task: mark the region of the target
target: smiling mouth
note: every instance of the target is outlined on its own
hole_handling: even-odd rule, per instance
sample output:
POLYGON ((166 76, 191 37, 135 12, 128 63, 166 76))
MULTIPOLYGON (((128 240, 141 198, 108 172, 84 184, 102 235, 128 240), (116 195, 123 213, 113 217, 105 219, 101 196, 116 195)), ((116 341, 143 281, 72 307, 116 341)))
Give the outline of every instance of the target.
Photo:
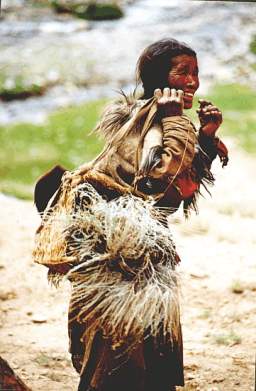
POLYGON ((193 98, 194 94, 194 93, 185 92, 184 95, 185 96, 190 97, 188 98, 193 98))

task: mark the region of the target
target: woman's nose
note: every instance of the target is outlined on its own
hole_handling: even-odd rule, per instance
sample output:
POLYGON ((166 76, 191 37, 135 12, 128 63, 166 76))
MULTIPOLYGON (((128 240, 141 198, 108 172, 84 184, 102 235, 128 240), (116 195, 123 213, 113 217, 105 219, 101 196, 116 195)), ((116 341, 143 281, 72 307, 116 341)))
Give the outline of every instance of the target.
POLYGON ((193 89, 196 90, 199 88, 199 81, 198 77, 196 77, 192 75, 190 75, 189 77, 188 75, 187 81, 187 85, 188 87, 193 89))
POLYGON ((188 75, 187 80, 187 84, 190 86, 196 86, 197 82, 196 84, 196 77, 195 79, 192 75, 188 75))

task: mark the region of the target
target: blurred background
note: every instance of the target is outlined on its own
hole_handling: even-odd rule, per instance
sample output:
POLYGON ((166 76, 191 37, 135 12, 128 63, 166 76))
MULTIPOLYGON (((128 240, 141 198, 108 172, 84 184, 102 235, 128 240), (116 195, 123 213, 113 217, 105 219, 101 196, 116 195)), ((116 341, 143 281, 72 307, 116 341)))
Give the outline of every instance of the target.
POLYGON ((36 178, 53 165, 59 163, 70 169, 92 158, 102 148, 97 139, 87 134, 95 125, 105 101, 118 97, 117 90, 121 88, 131 93, 135 86, 135 66, 141 51, 149 44, 158 39, 171 36, 187 43, 198 52, 201 84, 198 96, 207 95, 223 110, 225 120, 223 129, 239 139, 243 148, 253 153, 255 146, 255 127, 253 119, 253 109, 255 105, 256 71, 256 41, 255 4, 244 2, 158 0, 120 0, 116 1, 46 0, 2 0, 2 13, 0 23, 0 142, 1 149, 0 166, 0 191, 24 198, 31 198, 32 188, 36 178))

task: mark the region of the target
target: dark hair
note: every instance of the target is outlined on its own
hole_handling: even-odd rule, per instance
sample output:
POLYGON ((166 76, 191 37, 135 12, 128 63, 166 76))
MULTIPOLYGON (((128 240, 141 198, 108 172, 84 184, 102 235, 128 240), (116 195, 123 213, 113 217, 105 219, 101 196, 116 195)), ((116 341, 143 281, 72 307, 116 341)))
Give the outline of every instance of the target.
POLYGON ((163 89, 167 84, 167 79, 171 64, 171 59, 176 56, 182 54, 187 54, 196 57, 196 52, 186 44, 173 39, 162 39, 146 47, 137 62, 136 72, 137 84, 142 83, 144 91, 142 98, 147 99, 153 96, 154 90, 157 88, 163 89))

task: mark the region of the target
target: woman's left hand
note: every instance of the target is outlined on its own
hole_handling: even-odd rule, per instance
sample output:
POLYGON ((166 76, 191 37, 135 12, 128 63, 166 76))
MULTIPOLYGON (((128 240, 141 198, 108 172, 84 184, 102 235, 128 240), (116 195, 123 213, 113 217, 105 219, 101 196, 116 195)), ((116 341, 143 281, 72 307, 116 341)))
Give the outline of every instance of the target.
POLYGON ((220 110, 209 101, 203 100, 204 99, 199 99, 200 108, 197 111, 199 118, 201 126, 200 131, 207 135, 208 136, 214 136, 217 130, 220 126, 222 122, 222 114, 220 110))

